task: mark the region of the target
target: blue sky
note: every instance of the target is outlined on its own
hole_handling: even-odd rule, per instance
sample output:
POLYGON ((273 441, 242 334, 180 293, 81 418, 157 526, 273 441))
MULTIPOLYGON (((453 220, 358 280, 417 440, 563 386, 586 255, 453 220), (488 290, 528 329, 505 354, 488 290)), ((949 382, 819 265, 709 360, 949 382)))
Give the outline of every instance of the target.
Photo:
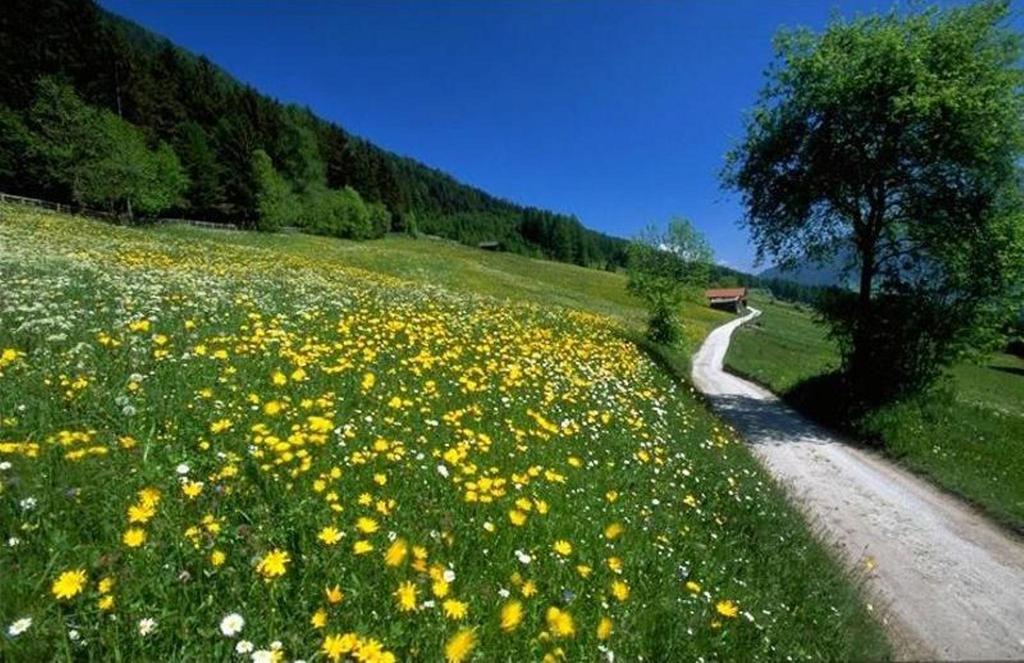
POLYGON ((710 239, 719 261, 745 270, 752 267, 753 251, 737 222, 742 213, 736 197, 721 190, 717 178, 726 150, 741 135, 743 112, 753 104, 771 56, 771 36, 782 26, 822 27, 835 10, 846 15, 890 8, 893 2, 869 0, 704 0, 633 2, 441 2, 384 0, 369 2, 244 2, 100 0, 102 5, 217 63, 239 79, 283 101, 299 103, 390 150, 416 158, 506 199, 576 215, 589 227, 628 238, 650 222, 662 222, 674 215, 689 216, 710 239))

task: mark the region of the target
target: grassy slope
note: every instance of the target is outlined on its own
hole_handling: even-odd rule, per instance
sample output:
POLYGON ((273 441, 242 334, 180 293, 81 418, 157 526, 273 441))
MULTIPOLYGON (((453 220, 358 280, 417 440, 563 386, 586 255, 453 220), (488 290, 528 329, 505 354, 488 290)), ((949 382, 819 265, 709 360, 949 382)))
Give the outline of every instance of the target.
MULTIPOLYGON (((434 617, 413 620, 392 608, 396 572, 340 551, 326 558, 314 535, 323 522, 323 501, 302 491, 283 493, 280 506, 258 496, 255 466, 234 482, 233 498, 218 511, 228 519, 217 545, 229 552, 225 568, 212 571, 180 536, 185 527, 218 502, 215 479, 194 504, 175 487, 175 464, 186 460, 202 478, 219 462, 181 441, 207 437, 213 420, 228 415, 240 423, 213 441, 244 454, 248 422, 262 419, 245 394, 270 390, 267 374, 282 360, 252 341, 252 304, 299 352, 319 342, 368 341, 408 314, 417 325, 437 314, 452 329, 466 329, 465 345, 481 325, 496 339, 513 320, 537 329, 578 331, 563 344, 590 343, 595 370, 623 353, 591 323, 558 313, 553 303, 607 313, 634 328, 643 316, 622 290, 622 277, 403 238, 362 245, 308 237, 221 233, 181 228, 130 230, 0 205, 0 272, 13 288, 9 308, 0 307, 0 347, 19 347, 28 353, 5 370, 0 411, 26 410, 0 425, 0 439, 44 441, 55 429, 93 425, 97 442, 105 442, 123 417, 113 395, 123 394, 127 372, 146 375, 130 430, 150 457, 113 449, 105 461, 68 462, 47 445, 38 461, 14 456, 13 482, 0 491, 0 521, 20 533, 23 518, 47 523, 17 551, 0 548, 0 564, 19 571, 0 577, 0 626, 30 613, 35 621, 29 634, 0 645, 14 657, 72 656, 60 621, 69 617, 89 635, 93 654, 172 659, 199 655, 226 658, 232 643, 215 632, 220 615, 237 608, 247 616, 245 636, 262 643, 280 638, 290 655, 309 655, 320 639, 306 624, 333 569, 349 594, 327 628, 359 628, 401 652, 418 645, 433 655, 451 629, 434 617), (94 592, 59 607, 44 594, 57 570, 77 566, 116 575, 120 621, 96 620, 94 592), (165 491, 146 546, 136 554, 119 546, 125 508, 140 483, 136 473, 165 491), (256 580, 250 561, 268 544, 289 546, 307 561, 271 584, 256 580), (512 299, 507 305, 359 276, 352 266, 512 299), (89 375, 89 383, 69 403, 46 379, 69 369, 89 375), (244 351, 226 356, 238 378, 185 351, 198 343, 244 351), (133 632, 135 620, 158 609, 159 632, 142 642, 133 632), (358 322, 342 337, 335 319, 355 305, 358 322), (154 328, 139 333, 125 327, 143 311, 152 317, 154 328), (206 384, 215 390, 216 410, 195 395, 206 384), (40 505, 27 516, 17 504, 27 496, 39 497, 40 505), (258 534, 234 537, 241 513, 258 534), (124 351, 97 346, 100 332, 123 344, 124 351), (152 361, 158 331, 171 354, 152 361), (281 602, 282 613, 265 612, 268 591, 281 602), (173 580, 181 564, 192 571, 188 586, 173 580), (62 500, 71 486, 80 492, 71 507, 62 500), (514 303, 519 299, 548 304, 537 308, 514 303), (130 364, 104 360, 112 351, 130 364), (251 252, 246 244, 259 244, 270 251, 251 252), (181 557, 165 558, 169 544, 181 557), (184 334, 186 318, 197 325, 184 334)), ((493 516, 499 534, 481 553, 474 520, 487 512, 448 497, 449 487, 427 462, 384 465, 395 479, 379 490, 363 467, 317 453, 313 475, 333 462, 346 465, 340 484, 346 526, 360 511, 353 498, 362 489, 397 498, 398 509, 385 526, 431 546, 431 560, 457 559, 456 593, 471 602, 469 625, 479 625, 480 656, 511 660, 538 659, 537 623, 545 606, 562 601, 559 587, 573 589, 580 634, 564 644, 570 659, 595 658, 593 587, 551 561, 550 538, 566 536, 595 567, 620 544, 633 594, 616 613, 616 633, 608 643, 619 656, 755 658, 879 658, 888 651, 878 626, 859 602, 856 590, 750 455, 692 395, 639 358, 639 374, 620 378, 630 391, 604 390, 598 398, 625 399, 605 432, 595 429, 587 444, 567 439, 511 447, 502 420, 530 428, 521 403, 568 368, 541 354, 545 367, 506 406, 500 394, 460 395, 444 365, 434 369, 443 395, 442 407, 423 401, 436 419, 446 409, 482 407, 482 415, 466 422, 490 431, 501 452, 485 462, 503 465, 504 455, 525 454, 520 463, 568 468, 570 485, 547 493, 551 514, 519 530, 508 528, 502 503, 493 516), (527 603, 527 632, 503 637, 494 625, 495 590, 507 580, 511 546, 531 550, 541 595, 527 603), (667 450, 653 467, 636 455, 650 453, 647 430, 615 428, 623 411, 656 424, 665 417, 667 450), (626 523, 627 534, 614 546, 599 535, 608 518, 595 515, 610 507, 626 523), (754 621, 716 617, 713 604, 721 596, 735 596, 754 621), (583 454, 590 474, 578 483, 563 455, 583 454), (436 547, 426 532, 442 526, 454 530, 454 545, 436 547), (660 393, 672 394, 663 416, 647 404, 660 393), (681 566, 702 588, 692 595, 682 587, 681 566), (605 490, 622 494, 612 507, 604 505, 605 490), (682 504, 686 491, 695 493, 698 507, 682 504)), ((338 417, 374 407, 389 413, 371 423, 389 438, 447 446, 451 437, 423 425, 415 409, 392 415, 384 403, 396 387, 418 399, 420 376, 409 374, 402 344, 381 344, 376 369, 381 401, 360 394, 346 374, 330 378, 312 361, 305 390, 338 392, 338 417)), ((526 335, 502 339, 501 355, 518 352, 511 345, 545 337, 526 335)), ((579 392, 559 408, 594 407, 587 392, 579 392)), ((704 330, 719 316, 700 313, 704 330)), ((355 351, 357 378, 366 356, 355 351)))
MULTIPOLYGON (((391 236, 372 242, 356 242, 325 238, 302 234, 269 234, 253 232, 209 232, 186 226, 167 226, 154 231, 183 239, 194 238, 231 244, 258 246, 307 257, 317 257, 418 282, 427 283, 460 292, 470 292, 502 299, 522 300, 583 310, 617 319, 631 332, 642 329, 646 317, 641 303, 625 291, 626 276, 552 261, 532 259, 514 254, 487 252, 448 241, 391 236)), ((688 340, 693 347, 714 327, 728 320, 730 316, 697 303, 686 303, 684 310, 688 340)))
MULTIPOLYGON (((943 392, 919 401, 884 408, 861 422, 861 433, 881 439, 887 452, 947 488, 983 506, 992 516, 1016 528, 1024 526, 1024 359, 998 353, 981 364, 963 364, 952 368, 950 381, 943 392)), ((765 312, 761 319, 736 333, 727 358, 727 368, 757 381, 785 396, 797 383, 837 366, 837 351, 807 309, 760 299, 752 304, 765 312)))

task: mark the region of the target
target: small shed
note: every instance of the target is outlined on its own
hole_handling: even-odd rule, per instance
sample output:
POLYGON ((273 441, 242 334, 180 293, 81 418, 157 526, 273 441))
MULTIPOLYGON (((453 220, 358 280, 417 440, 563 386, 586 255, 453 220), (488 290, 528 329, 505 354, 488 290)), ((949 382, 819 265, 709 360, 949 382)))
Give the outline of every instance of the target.
POLYGON ((713 308, 739 313, 746 309, 748 292, 746 287, 740 288, 726 288, 708 289, 706 292, 706 297, 708 301, 708 305, 713 308))

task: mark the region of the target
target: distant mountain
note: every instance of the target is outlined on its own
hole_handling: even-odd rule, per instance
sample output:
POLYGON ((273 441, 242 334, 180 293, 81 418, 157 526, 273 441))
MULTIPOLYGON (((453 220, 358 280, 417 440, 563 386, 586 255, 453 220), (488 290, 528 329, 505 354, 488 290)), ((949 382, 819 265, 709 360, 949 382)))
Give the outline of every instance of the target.
POLYGON ((811 286, 851 286, 853 282, 850 274, 844 275, 845 258, 838 256, 831 262, 823 265, 810 261, 790 269, 783 269, 777 266, 764 270, 757 275, 762 279, 780 279, 811 286))

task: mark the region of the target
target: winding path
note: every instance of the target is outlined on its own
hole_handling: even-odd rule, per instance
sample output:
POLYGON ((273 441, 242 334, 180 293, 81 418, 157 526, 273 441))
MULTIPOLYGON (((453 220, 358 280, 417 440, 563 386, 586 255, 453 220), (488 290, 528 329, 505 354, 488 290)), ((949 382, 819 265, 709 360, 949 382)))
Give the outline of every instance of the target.
POLYGON ((714 408, 741 433, 764 466, 779 480, 819 533, 857 574, 866 574, 866 592, 889 628, 898 658, 934 658, 958 660, 1024 659, 1024 542, 990 523, 965 504, 878 455, 851 446, 796 413, 766 389, 723 371, 723 362, 733 330, 761 313, 754 310, 748 315, 713 330, 694 357, 692 375, 695 385, 708 396, 714 408))

